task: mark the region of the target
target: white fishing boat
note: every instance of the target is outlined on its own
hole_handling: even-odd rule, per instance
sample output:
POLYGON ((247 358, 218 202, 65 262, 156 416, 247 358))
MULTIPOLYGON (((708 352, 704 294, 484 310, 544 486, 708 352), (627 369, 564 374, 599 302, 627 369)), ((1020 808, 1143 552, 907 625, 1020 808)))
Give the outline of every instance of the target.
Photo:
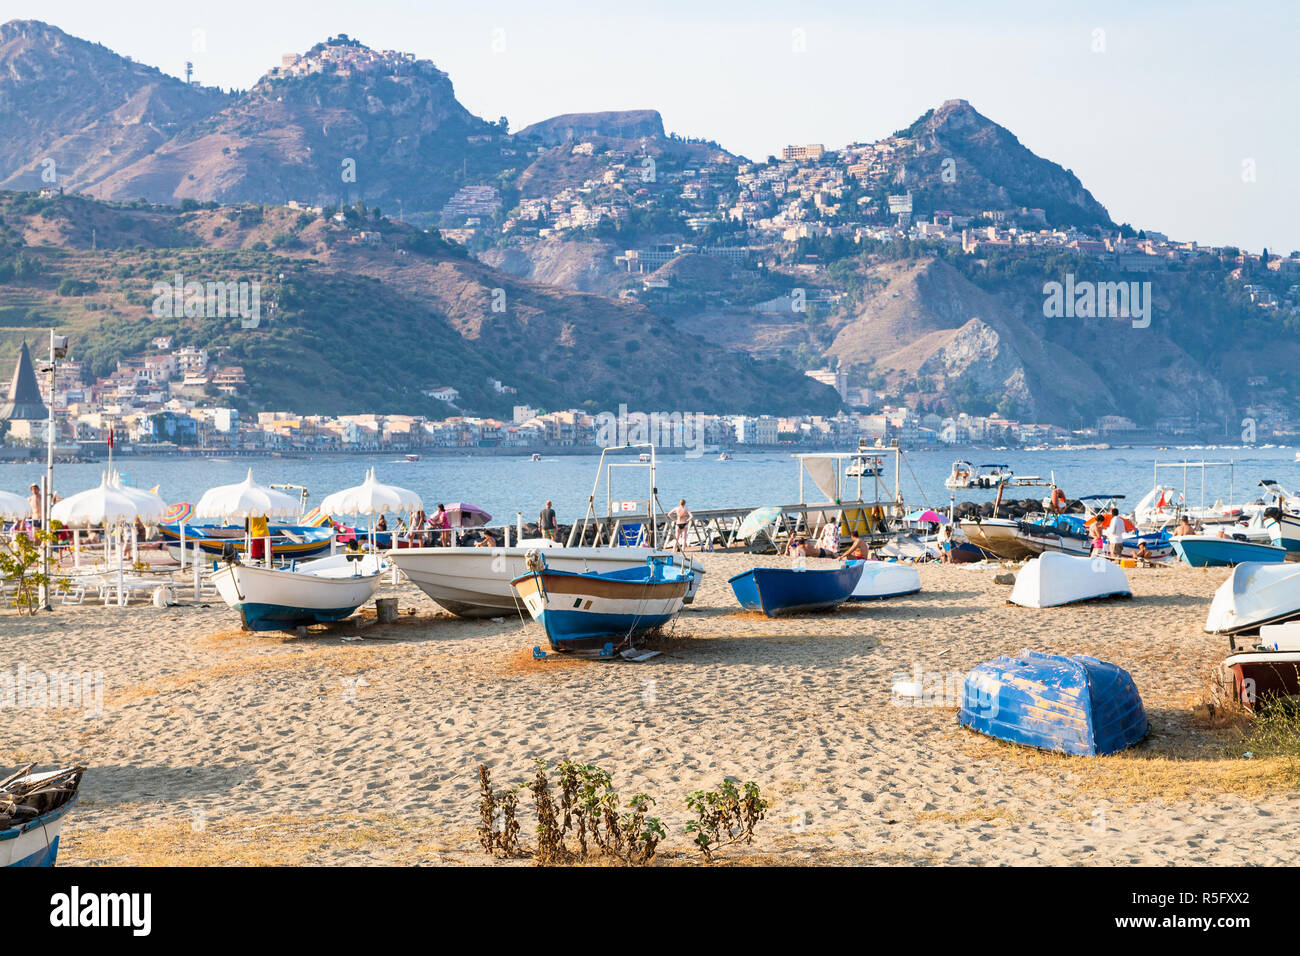
POLYGON ((33 774, 31 764, 0 783, 0 867, 46 867, 55 865, 64 817, 77 801, 79 787, 85 768, 80 766, 33 774))
POLYGON ((1026 563, 1018 574, 1009 601, 1022 607, 1047 608, 1085 601, 1114 597, 1131 597, 1132 593, 1125 573, 1119 566, 1102 558, 1089 558, 1066 555, 1058 552, 1046 552, 1026 563))
POLYGON ((845 477, 882 477, 884 473, 883 458, 877 457, 858 456, 849 461, 845 469, 845 477))
POLYGON ((517 613, 518 602, 510 581, 528 572, 524 559, 530 550, 541 549, 545 556, 547 567, 555 571, 598 574, 645 567, 648 558, 667 558, 694 571, 685 599, 688 604, 693 600, 704 571, 700 563, 663 550, 643 547, 564 547, 548 539, 524 539, 518 546, 493 548, 465 547, 397 549, 389 553, 389 559, 420 589, 443 608, 461 617, 491 617, 517 613))
POLYGON ((1300 617, 1300 565, 1293 563, 1248 563, 1237 565, 1214 594, 1204 628, 1207 633, 1232 634, 1254 630, 1263 625, 1285 621, 1300 617))
POLYGON ((972 543, 1003 558, 1011 560, 1021 560, 1031 557, 1039 551, 1027 546, 1017 535, 1020 522, 1013 519, 999 518, 982 518, 980 519, 964 519, 959 522, 960 529, 972 543))
POLYGON ((895 562, 866 561, 862 563, 862 573, 849 599, 851 601, 877 600, 917 593, 921 588, 919 573, 915 567, 895 562))
POLYGON ((212 580, 223 600, 240 614, 244 627, 250 631, 288 630, 305 625, 338 621, 349 616, 371 599, 380 585, 385 564, 382 555, 358 552, 337 554, 276 569, 270 569, 229 561, 214 574, 212 580))

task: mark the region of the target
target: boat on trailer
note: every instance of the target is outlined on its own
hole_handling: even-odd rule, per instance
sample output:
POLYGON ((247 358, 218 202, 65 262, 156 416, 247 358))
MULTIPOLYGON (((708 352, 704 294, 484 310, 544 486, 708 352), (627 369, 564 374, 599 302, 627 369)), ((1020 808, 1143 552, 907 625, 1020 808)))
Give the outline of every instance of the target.
POLYGON ((600 573, 559 571, 547 566, 547 559, 540 550, 532 550, 527 560, 530 570, 510 582, 533 618, 543 624, 551 647, 558 651, 596 652, 598 656, 609 657, 626 648, 636 646, 638 639, 672 621, 681 611, 692 572, 663 558, 649 558, 642 566, 600 573))
POLYGON ((32 773, 34 765, 29 765, 0 782, 0 867, 47 867, 55 865, 64 818, 79 799, 79 787, 86 767, 76 766, 48 772, 32 773))
POLYGON ((386 565, 381 555, 359 551, 343 553, 274 569, 241 564, 233 554, 211 578, 223 600, 239 613, 245 629, 254 631, 289 630, 302 626, 344 620, 372 598, 380 585, 386 565))
POLYGON ((729 582, 738 601, 746 610, 760 610, 769 617, 834 609, 848 600, 861 578, 864 561, 851 561, 839 567, 827 568, 753 568, 731 577, 729 582))
POLYGON ((1098 756, 1120 752, 1138 743, 1150 729, 1140 695, 1129 673, 1116 665, 1083 655, 1064 656, 1024 650, 1016 657, 1000 657, 976 666, 965 678, 958 723, 990 737, 1035 748, 1079 756, 1098 756))

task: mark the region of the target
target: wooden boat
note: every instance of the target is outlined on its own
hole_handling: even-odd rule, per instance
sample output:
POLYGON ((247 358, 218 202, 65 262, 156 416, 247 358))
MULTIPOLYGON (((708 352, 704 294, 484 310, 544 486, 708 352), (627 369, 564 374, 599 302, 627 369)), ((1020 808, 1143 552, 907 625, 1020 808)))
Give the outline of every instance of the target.
POLYGON ((861 574, 858 581, 849 597, 849 601, 860 601, 877 600, 917 593, 921 588, 919 573, 915 567, 895 562, 863 561, 861 565, 861 574))
POLYGON ((46 867, 55 865, 64 817, 77 801, 80 784, 85 767, 77 766, 49 772, 32 773, 32 764, 0 782, 0 867, 46 867))
POLYGON ((277 569, 242 565, 237 559, 229 561, 213 575, 212 579, 222 599, 240 614, 245 630, 290 630, 300 626, 338 621, 348 617, 373 597, 380 584, 384 565, 381 555, 357 552, 339 554, 277 569))
POLYGON ((1032 608, 1045 608, 1104 598, 1133 596, 1127 578, 1122 568, 1104 558, 1090 558, 1047 552, 1027 562, 1018 574, 1009 601, 1014 604, 1032 608))
POLYGON ((1023 560, 1039 553, 1018 538, 1015 533, 1020 523, 1012 519, 992 518, 966 519, 959 522, 960 529, 973 544, 1000 557, 1010 560, 1023 560))
POLYGON ((1204 629, 1207 633, 1237 634, 1253 631, 1264 625, 1300 618, 1300 565, 1248 562, 1235 566, 1229 576, 1214 593, 1204 629))
POLYGON ((731 577, 729 582, 738 601, 745 609, 760 610, 769 617, 832 609, 848 600, 862 576, 862 561, 852 561, 839 567, 821 569, 803 568, 754 568, 731 577))
POLYGON ((547 561, 540 550, 532 550, 527 560, 531 569, 510 581, 533 618, 543 624, 551 647, 558 651, 596 651, 605 657, 636 644, 637 639, 673 620, 682 608, 692 572, 663 558, 649 558, 642 566, 599 573, 559 571, 547 567, 547 561))
MULTIPOLYGON (((270 524, 272 557, 289 560, 315 557, 329 552, 334 532, 332 528, 303 525, 270 524)), ((241 526, 188 525, 184 526, 185 546, 191 554, 196 543, 204 555, 214 558, 221 558, 227 544, 233 546, 237 554, 243 556, 246 549, 247 531, 241 526)), ((179 559, 180 551, 180 524, 159 524, 159 531, 171 555, 179 559)))
MULTIPOLYGON (((648 558, 673 558, 672 552, 641 547, 565 547, 547 539, 525 539, 520 545, 500 548, 452 547, 405 548, 389 552, 388 559, 428 596, 448 611, 462 617, 494 617, 518 613, 518 599, 510 581, 528 571, 524 561, 529 550, 543 549, 548 567, 557 571, 601 573, 644 566, 648 558)), ((693 571, 686 593, 686 603, 692 603, 705 570, 699 562, 678 556, 676 560, 693 571)))
POLYGON ((1170 539, 1175 552, 1182 562, 1193 567, 1212 567, 1237 565, 1245 562, 1280 563, 1286 560, 1286 548, 1230 537, 1221 537, 1210 535, 1175 535, 1170 539))
POLYGON ((1096 756, 1119 752, 1141 741, 1149 727, 1140 694, 1127 671, 1111 663, 1083 655, 1063 656, 1024 650, 1018 656, 998 658, 979 665, 966 675, 959 715, 959 724, 992 737, 1036 748, 1080 756, 1096 756))

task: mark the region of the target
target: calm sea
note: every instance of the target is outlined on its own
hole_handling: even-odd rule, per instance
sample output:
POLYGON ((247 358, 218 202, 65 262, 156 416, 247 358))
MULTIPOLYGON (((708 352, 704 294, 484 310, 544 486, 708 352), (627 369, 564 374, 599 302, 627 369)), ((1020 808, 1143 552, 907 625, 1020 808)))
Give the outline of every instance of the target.
MULTIPOLYGON (((208 487, 242 480, 250 466, 258 483, 286 483, 307 486, 310 506, 330 493, 362 482, 366 469, 374 466, 379 480, 415 490, 428 506, 457 501, 476 504, 494 515, 494 523, 513 522, 516 510, 531 522, 549 497, 564 524, 583 517, 596 475, 599 456, 556 456, 535 463, 526 456, 431 456, 409 463, 391 454, 241 460, 121 458, 116 463, 128 484, 147 488, 156 485, 165 501, 196 501, 208 487)), ((1153 462, 1234 462, 1234 468, 1205 468, 1205 503, 1256 500, 1260 478, 1273 479, 1292 490, 1300 484, 1300 467, 1291 448, 1222 447, 1206 449, 1121 449, 1065 451, 969 451, 973 462, 1010 464, 1017 475, 1053 477, 1072 498, 1090 494, 1125 494, 1130 508, 1153 486, 1153 462)), ((674 455, 657 459, 659 501, 668 509, 684 496, 692 509, 790 504, 799 500, 799 470, 796 460, 783 453, 747 454, 740 450, 730 461, 674 455)), ((951 493, 942 485, 954 458, 954 451, 908 451, 902 467, 902 490, 909 506, 947 507, 951 493)), ((74 464, 55 466, 55 487, 62 498, 98 483, 103 464, 74 464)), ((21 493, 44 472, 41 463, 0 464, 0 489, 21 493)), ((649 480, 642 468, 614 469, 614 499, 645 499, 649 480)), ((1161 469, 1163 483, 1185 488, 1188 504, 1201 503, 1203 469, 1161 469)), ((993 492, 959 492, 955 500, 992 500, 993 492)), ((1043 488, 1012 489, 1007 497, 1043 497, 1043 488)), ((604 477, 596 497, 597 515, 605 514, 604 477)), ((820 497, 808 479, 806 500, 817 501, 820 497)), ((887 486, 893 491, 892 465, 888 465, 887 486)), ((635 463, 635 455, 618 459, 635 463)))

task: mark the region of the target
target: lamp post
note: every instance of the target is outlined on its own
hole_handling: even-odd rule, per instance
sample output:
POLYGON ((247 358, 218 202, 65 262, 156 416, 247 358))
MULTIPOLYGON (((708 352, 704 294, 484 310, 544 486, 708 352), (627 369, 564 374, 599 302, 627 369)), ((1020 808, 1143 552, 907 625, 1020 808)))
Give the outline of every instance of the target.
POLYGON ((42 608, 47 611, 52 611, 51 598, 51 589, 48 582, 50 571, 51 547, 49 536, 51 522, 50 513, 53 502, 53 474, 55 431, 55 414, 56 362, 67 355, 68 341, 67 336, 60 336, 50 329, 50 342, 47 441, 47 467, 42 498, 41 523, 44 534, 42 541, 42 574, 47 583, 42 586, 42 608))

